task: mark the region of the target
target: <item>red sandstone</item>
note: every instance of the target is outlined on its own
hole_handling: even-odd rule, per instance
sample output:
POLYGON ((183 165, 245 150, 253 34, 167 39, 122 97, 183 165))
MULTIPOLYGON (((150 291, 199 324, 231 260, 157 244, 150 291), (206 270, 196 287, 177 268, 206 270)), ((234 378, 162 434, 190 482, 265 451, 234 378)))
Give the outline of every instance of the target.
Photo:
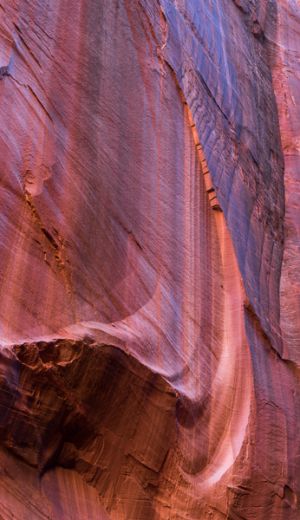
POLYGON ((300 325, 299 106, 300 8, 296 0, 114 0, 104 1, 90 0, 1 0, 0 5, 0 153, 1 157, 0 212, 0 376, 0 519, 100 520, 300 520, 300 389, 299 385, 300 325))

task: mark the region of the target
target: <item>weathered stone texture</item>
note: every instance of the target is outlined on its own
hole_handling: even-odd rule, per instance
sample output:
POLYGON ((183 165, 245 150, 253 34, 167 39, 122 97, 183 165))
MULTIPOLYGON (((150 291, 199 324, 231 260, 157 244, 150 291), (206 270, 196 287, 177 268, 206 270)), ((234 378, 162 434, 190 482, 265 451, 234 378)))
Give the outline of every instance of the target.
POLYGON ((299 520, 300 511, 300 389, 299 385, 300 327, 299 106, 300 9, 298 0, 0 0, 0 344, 0 518, 6 520, 91 520, 96 519, 127 520, 299 520))

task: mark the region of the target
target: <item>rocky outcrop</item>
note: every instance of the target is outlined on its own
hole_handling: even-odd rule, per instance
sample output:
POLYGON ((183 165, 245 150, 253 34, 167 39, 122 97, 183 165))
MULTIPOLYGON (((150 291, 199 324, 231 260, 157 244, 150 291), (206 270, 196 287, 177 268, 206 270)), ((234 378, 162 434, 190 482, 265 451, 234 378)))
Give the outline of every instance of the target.
POLYGON ((0 516, 5 519, 64 519, 160 520, 198 519, 296 520, 299 516, 299 327, 297 182, 297 35, 300 13, 294 0, 210 0, 202 3, 185 0, 140 0, 27 2, 2 0, 0 7, 0 150, 1 154, 0 357, 0 439, 1 443, 0 516))

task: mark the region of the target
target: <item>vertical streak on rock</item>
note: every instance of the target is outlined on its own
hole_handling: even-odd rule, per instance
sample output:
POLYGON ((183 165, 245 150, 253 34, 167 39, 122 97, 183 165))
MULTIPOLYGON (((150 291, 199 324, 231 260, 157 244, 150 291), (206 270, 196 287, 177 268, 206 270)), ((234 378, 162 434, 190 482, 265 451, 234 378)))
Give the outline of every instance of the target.
POLYGON ((279 115, 282 145, 285 163, 284 181, 285 185, 285 246, 281 277, 280 297, 281 305, 280 323, 284 342, 284 357, 300 364, 300 222, 300 205, 299 201, 300 183, 299 177, 300 163, 300 119, 299 114, 300 96, 299 83, 300 79, 299 72, 300 47, 299 40, 299 33, 300 15, 298 3, 291 0, 277 1, 277 21, 275 33, 270 35, 270 49, 273 65, 273 83, 276 96, 279 115))
MULTIPOLYGON (((251 362, 244 327, 244 293, 241 279, 230 236, 228 232, 223 213, 216 198, 211 178, 190 110, 181 92, 187 116, 187 121, 196 151, 196 159, 200 167, 196 173, 202 177, 201 182, 205 185, 206 195, 210 200, 211 212, 207 217, 215 222, 214 229, 217 235, 219 271, 219 299, 213 301, 213 306, 217 306, 220 312, 218 318, 213 307, 212 312, 216 319, 220 320, 218 327, 221 336, 212 339, 211 347, 215 352, 216 358, 208 393, 200 398, 200 402, 183 402, 183 406, 178 408, 179 432, 178 455, 174 455, 174 467, 170 459, 165 478, 173 483, 177 457, 180 462, 180 470, 182 478, 190 487, 189 493, 195 490, 194 500, 189 503, 185 495, 184 486, 175 483, 176 491, 171 498, 171 509, 174 515, 182 509, 182 502, 187 507, 191 518, 198 514, 206 515, 215 508, 226 513, 230 506, 230 499, 224 500, 224 491, 231 482, 235 472, 239 472, 238 468, 247 447, 251 400, 253 396, 251 362), (219 344, 216 349, 215 341, 219 344), (204 445, 207 439, 208 446, 204 445)), ((204 365, 194 375, 196 379, 202 377, 203 373, 208 368, 204 365)))

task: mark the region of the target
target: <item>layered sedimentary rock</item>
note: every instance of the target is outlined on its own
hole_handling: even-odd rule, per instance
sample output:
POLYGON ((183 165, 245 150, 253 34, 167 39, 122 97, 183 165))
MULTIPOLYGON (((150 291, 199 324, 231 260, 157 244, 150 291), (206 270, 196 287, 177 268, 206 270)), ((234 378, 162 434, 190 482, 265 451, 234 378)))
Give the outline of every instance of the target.
POLYGON ((0 441, 1 445, 0 517, 4 519, 92 519, 133 520, 168 519, 295 520, 299 518, 300 471, 299 314, 299 203, 297 169, 299 156, 298 127, 299 7, 294 0, 206 0, 130 0, 0 1, 0 150, 1 154, 0 357, 0 441))
POLYGON ((281 317, 281 328, 283 339, 285 357, 299 364, 299 350, 300 340, 299 319, 300 303, 299 294, 300 290, 299 269, 299 249, 300 245, 299 238, 299 179, 297 173, 299 169, 300 153, 299 132, 300 128, 299 115, 299 60, 300 56, 299 25, 300 14, 298 2, 282 2, 278 4, 276 40, 272 40, 273 68, 273 82, 277 100, 280 123, 282 145, 285 164, 284 182, 285 188, 285 244, 280 287, 281 317))

